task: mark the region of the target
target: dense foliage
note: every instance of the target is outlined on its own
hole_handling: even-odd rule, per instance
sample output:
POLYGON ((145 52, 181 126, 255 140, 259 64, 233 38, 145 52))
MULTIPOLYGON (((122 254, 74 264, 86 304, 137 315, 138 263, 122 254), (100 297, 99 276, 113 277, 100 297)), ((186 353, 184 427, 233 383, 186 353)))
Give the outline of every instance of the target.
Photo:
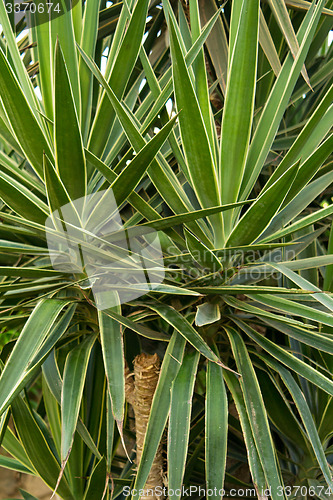
MULTIPOLYGON (((41 477, 63 499, 124 498, 124 487, 133 488, 133 499, 139 499, 161 440, 166 456, 163 475, 170 499, 181 498, 181 485, 211 489, 213 499, 238 488, 260 498, 329 498, 332 482, 333 360, 333 319, 332 148, 333 46, 327 43, 333 15, 333 0, 228 0, 191 0, 184 2, 137 0, 114 2, 86 0, 48 23, 44 11, 17 21, 0 1, 0 206, 0 311, 1 317, 0 442, 10 456, 0 455, 1 466, 41 477), (106 289, 113 307, 97 308, 93 285, 99 278, 98 262, 108 262, 119 240, 111 234, 91 234, 91 226, 82 222, 78 235, 80 247, 96 256, 96 276, 86 268, 64 270, 48 252, 48 236, 61 235, 61 219, 54 216, 63 206, 77 207, 77 200, 100 192, 114 193, 124 230, 137 237, 158 231, 165 267, 165 280, 141 297, 120 302, 117 285, 106 289), (159 355, 162 362, 139 465, 135 465, 135 434, 129 405, 125 400, 125 369, 140 352, 159 355)), ((101 228, 110 221, 110 205, 103 203, 93 212, 101 228)), ((140 284, 122 286, 126 293, 140 289, 140 284)))

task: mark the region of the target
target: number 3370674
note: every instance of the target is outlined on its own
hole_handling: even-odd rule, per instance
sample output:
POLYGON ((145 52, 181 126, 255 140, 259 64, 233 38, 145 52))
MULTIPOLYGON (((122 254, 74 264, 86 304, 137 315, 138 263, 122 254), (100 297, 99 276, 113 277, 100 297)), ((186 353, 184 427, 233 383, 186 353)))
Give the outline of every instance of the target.
POLYGON ((8 14, 15 13, 25 12, 36 13, 36 12, 41 13, 55 13, 60 14, 61 10, 60 3, 46 2, 47 3, 40 2, 42 3, 32 2, 24 2, 20 3, 5 3, 6 10, 8 14))

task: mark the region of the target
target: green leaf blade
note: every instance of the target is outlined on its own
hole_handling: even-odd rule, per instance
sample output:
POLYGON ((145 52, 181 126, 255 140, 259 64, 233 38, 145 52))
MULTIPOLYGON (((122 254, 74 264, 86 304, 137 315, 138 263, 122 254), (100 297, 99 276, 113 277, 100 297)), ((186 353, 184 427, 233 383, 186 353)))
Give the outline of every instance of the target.
POLYGON ((10 403, 20 385, 22 378, 29 367, 61 311, 66 305, 65 301, 47 299, 39 302, 27 321, 19 338, 2 372, 0 379, 0 413, 3 413, 10 403))
POLYGON ((271 219, 281 206, 284 198, 288 192, 298 170, 298 162, 280 177, 269 189, 259 196, 232 231, 227 243, 228 246, 234 246, 248 244, 252 243, 263 231, 267 226, 271 219))
POLYGON ((190 420, 195 376, 200 356, 198 352, 194 352, 185 354, 182 364, 171 390, 171 398, 170 415, 168 435, 168 488, 175 493, 169 495, 170 500, 178 500, 182 497, 175 492, 181 490, 186 462, 190 425, 190 420))
POLYGON ((48 139, 44 134, 30 106, 27 101, 22 89, 13 72, 2 50, 0 48, 0 90, 2 102, 8 119, 14 132, 14 135, 24 153, 36 172, 41 178, 43 173, 42 164, 44 151, 51 159, 52 155, 48 139))
MULTIPOLYGON (((179 118, 181 136, 186 158, 193 187, 200 202, 203 208, 207 208, 219 204, 220 199, 216 168, 214 164, 214 160, 206 130, 200 109, 179 42, 173 25, 171 22, 170 29, 171 52, 173 61, 173 77, 177 107, 180 113, 179 118)), ((216 233, 215 237, 220 238, 219 234, 221 231, 221 223, 218 228, 218 221, 221 221, 220 217, 215 217, 216 225, 216 233)))
POLYGON ((240 383, 243 394, 247 412, 256 446, 266 478, 267 484, 269 484, 272 490, 272 500, 280 498, 279 491, 283 491, 283 485, 280 480, 280 476, 271 433, 269 427, 268 419, 257 378, 246 347, 239 333, 232 328, 227 328, 226 330, 230 340, 238 369, 242 376, 240 383))
POLYGON ((227 451, 228 415, 228 402, 226 390, 223 378, 223 372, 222 368, 214 363, 208 362, 206 378, 206 414, 205 418, 206 432, 205 442, 206 444, 205 450, 206 462, 206 477, 207 489, 218 492, 213 494, 213 498, 219 499, 223 498, 218 493, 223 490, 227 451))
POLYGON ((61 407, 62 411, 61 418, 62 430, 61 451, 62 469, 65 466, 72 448, 76 426, 78 420, 86 374, 89 359, 92 347, 95 341, 96 337, 92 335, 86 339, 69 353, 66 359, 63 381, 61 399, 61 407))
POLYGON ((237 201, 244 170, 252 124, 256 81, 256 75, 258 48, 259 16, 259 0, 243 0, 238 25, 238 29, 234 44, 228 71, 227 87, 223 112, 221 135, 220 168, 221 174, 221 199, 223 203, 231 203, 237 201))
MULTIPOLYGON (((108 384, 108 388, 112 405, 112 412, 121 433, 124 416, 125 394, 125 382, 124 375, 125 365, 123 347, 123 340, 121 326, 119 322, 109 316, 106 312, 98 311, 98 315, 104 363, 108 384)), ((114 312, 121 314, 121 309, 119 304, 114 312)))
POLYGON ((67 69, 62 51, 59 43, 57 40, 55 52, 55 117, 54 136, 56 156, 56 164, 57 170, 64 185, 72 199, 80 198, 86 194, 86 163, 82 140, 79 126, 79 122, 67 69))

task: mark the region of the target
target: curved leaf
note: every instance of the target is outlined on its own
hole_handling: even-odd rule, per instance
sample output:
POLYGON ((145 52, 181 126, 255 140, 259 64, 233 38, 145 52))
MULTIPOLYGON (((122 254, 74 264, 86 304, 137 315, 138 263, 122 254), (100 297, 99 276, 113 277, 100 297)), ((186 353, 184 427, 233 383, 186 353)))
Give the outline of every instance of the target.
POLYGON ((54 105, 55 109, 54 138, 57 171, 67 191, 72 199, 80 198, 86 194, 86 163, 82 140, 79 126, 79 122, 74 102, 74 99, 68 73, 61 48, 57 40, 55 51, 55 74, 54 105))
POLYGON ((61 452, 62 469, 64 468, 69 457, 72 447, 74 438, 74 434, 78 420, 86 374, 88 364, 91 351, 97 336, 91 335, 85 339, 85 340, 72 350, 71 350, 66 359, 64 371, 61 399, 61 417, 62 429, 61 452))
POLYGON ((200 356, 198 352, 193 352, 185 354, 182 364, 172 386, 171 393, 171 399, 170 414, 168 432, 168 486, 169 490, 175 492, 169 494, 170 500, 176 500, 181 498, 180 493, 183 481, 187 452, 190 428, 192 401, 195 379, 199 358, 200 356))
POLYGON ((269 427, 268 419, 257 378, 244 342, 238 332, 232 328, 225 328, 229 337, 236 362, 238 370, 241 374, 240 384, 244 398, 247 413, 250 423, 257 450, 266 479, 267 483, 271 488, 271 492, 272 500, 276 500, 282 496, 278 493, 283 490, 283 484, 280 479, 280 475, 277 462, 271 433, 269 427))

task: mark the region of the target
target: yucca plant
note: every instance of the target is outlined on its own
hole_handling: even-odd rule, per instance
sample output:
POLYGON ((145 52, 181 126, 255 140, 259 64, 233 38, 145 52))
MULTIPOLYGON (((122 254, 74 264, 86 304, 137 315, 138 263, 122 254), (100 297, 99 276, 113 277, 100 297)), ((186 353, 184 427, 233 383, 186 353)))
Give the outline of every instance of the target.
POLYGON ((10 456, 0 455, 1 466, 39 476, 63 499, 146 498, 163 495, 175 500, 183 496, 283 498, 331 498, 332 426, 333 281, 332 190, 332 47, 327 44, 332 22, 332 1, 272 0, 195 1, 183 2, 128 0, 117 3, 85 0, 49 19, 46 6, 16 23, 8 7, 0 2, 0 88, 1 306, 2 333, 10 336, 2 350, 0 388, 0 442, 10 456), (138 278, 138 259, 148 258, 147 283, 138 278), (136 245, 129 262, 123 256, 134 241, 136 245), (110 271, 123 281, 110 282, 110 271), (163 265, 156 255, 156 249, 163 253, 163 265))

